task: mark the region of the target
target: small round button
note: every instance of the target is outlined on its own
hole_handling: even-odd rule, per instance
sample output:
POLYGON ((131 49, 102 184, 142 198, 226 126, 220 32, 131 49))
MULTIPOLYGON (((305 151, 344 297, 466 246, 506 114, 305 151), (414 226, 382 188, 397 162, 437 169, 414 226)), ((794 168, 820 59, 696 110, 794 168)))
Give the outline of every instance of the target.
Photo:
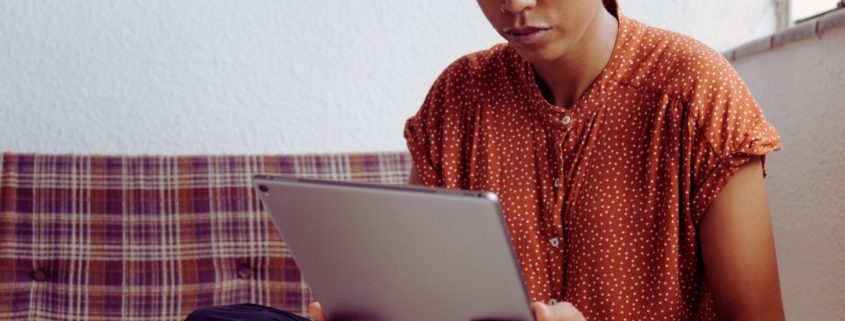
POLYGON ((555 247, 556 249, 559 245, 559 239, 557 238, 552 238, 550 241, 551 246, 555 247))
POLYGON ((250 278, 252 275, 252 270, 250 267, 244 266, 245 267, 241 267, 237 270, 237 274, 239 278, 244 278, 242 279, 250 278))
POLYGON ((570 116, 568 114, 561 119, 561 123, 564 125, 568 125, 570 124, 572 120, 570 116))
POLYGON ((37 270, 33 271, 32 277, 34 281, 42 282, 47 280, 48 276, 46 272, 40 269, 35 269, 37 270))
POLYGON ((561 185, 561 180, 558 178, 557 177, 554 181, 554 187, 560 187, 561 185))

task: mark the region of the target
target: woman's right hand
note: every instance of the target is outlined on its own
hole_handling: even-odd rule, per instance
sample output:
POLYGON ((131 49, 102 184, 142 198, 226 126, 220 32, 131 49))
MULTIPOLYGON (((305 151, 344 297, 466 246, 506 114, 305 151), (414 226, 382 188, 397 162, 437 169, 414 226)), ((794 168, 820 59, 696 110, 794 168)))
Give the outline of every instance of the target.
POLYGON ((549 305, 541 302, 534 302, 531 306, 537 321, 584 321, 586 320, 582 313, 569 302, 559 302, 553 305, 549 305))

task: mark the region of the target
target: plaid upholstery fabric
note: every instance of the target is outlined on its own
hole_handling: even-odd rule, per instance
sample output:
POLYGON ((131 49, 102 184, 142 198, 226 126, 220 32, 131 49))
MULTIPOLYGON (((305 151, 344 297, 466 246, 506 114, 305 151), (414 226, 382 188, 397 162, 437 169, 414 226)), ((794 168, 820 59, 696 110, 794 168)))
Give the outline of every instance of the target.
POLYGON ((180 320, 197 307, 250 302, 305 314, 310 295, 288 250, 250 186, 253 174, 293 174, 304 177, 388 183, 403 183, 410 169, 411 159, 404 153, 296 156, 150 157, 118 157, 3 154, 0 163, 0 310, 0 320, 180 320))

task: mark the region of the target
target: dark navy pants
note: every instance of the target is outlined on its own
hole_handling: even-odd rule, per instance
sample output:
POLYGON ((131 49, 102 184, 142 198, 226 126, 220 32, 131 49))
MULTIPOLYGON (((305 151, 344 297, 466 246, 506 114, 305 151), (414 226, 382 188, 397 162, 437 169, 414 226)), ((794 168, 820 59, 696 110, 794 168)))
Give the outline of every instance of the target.
POLYGON ((219 306, 213 306, 198 309, 189 314, 185 321, 280 321, 310 321, 291 312, 284 311, 270 307, 253 304, 235 304, 237 305, 219 306))

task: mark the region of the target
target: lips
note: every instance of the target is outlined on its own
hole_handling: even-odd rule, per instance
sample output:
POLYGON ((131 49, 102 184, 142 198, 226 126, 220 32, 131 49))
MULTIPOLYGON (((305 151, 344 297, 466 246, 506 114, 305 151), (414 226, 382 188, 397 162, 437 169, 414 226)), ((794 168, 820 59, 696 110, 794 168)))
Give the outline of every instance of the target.
POLYGON ((543 36, 551 30, 551 28, 541 27, 522 27, 520 28, 508 28, 504 29, 503 33, 506 39, 510 42, 515 44, 524 45, 528 45, 536 43, 542 40, 543 36))

